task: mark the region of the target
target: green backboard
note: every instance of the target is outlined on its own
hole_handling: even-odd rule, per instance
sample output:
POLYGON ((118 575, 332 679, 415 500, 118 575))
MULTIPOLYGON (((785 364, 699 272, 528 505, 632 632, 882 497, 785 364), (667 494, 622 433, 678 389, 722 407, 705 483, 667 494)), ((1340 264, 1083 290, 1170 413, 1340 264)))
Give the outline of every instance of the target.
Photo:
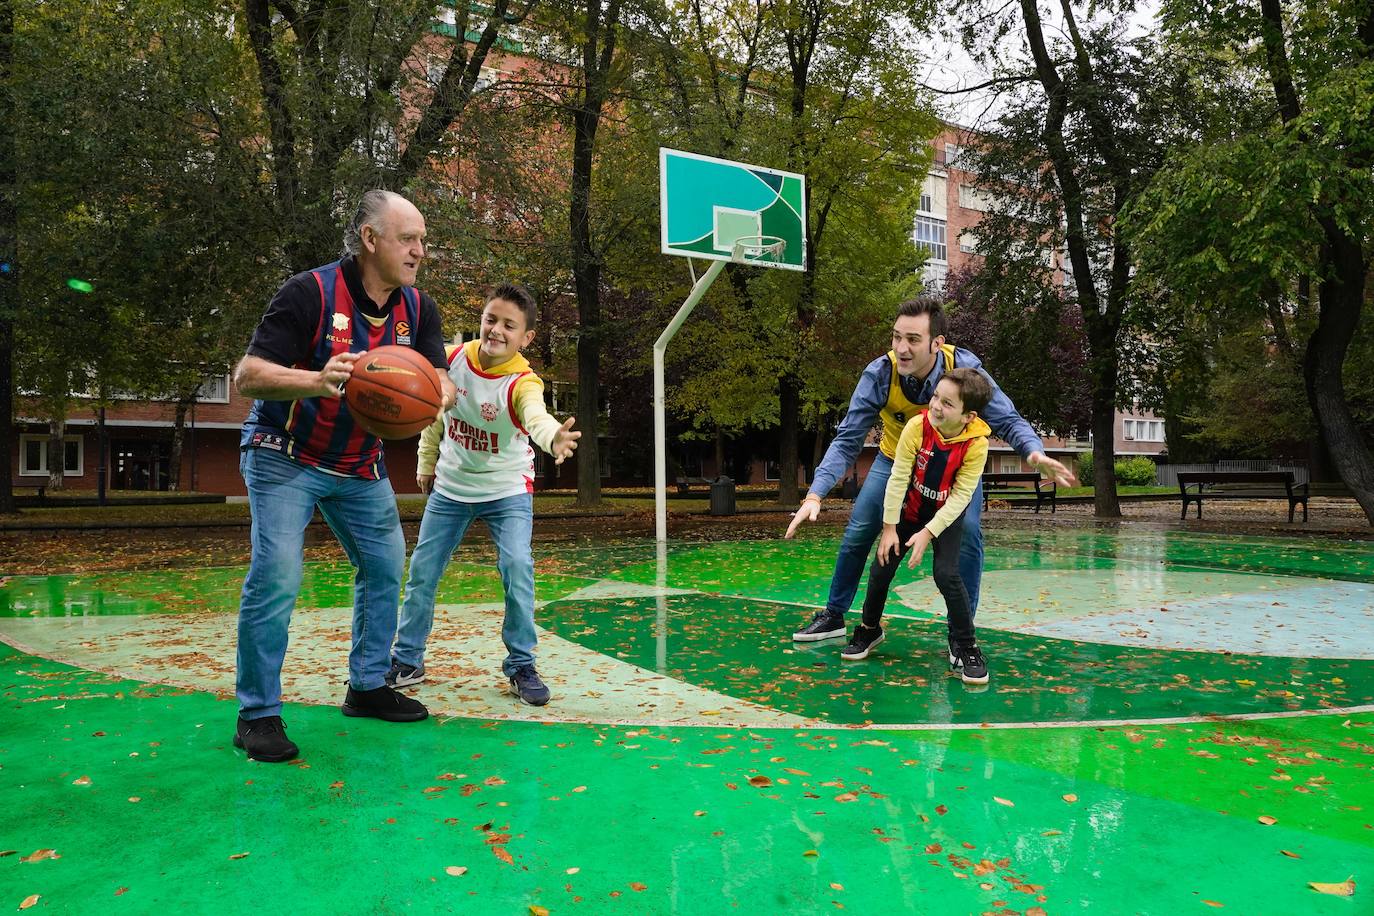
POLYGON ((756 266, 804 270, 806 261, 805 222, 805 176, 682 151, 660 148, 661 251, 666 254, 723 261, 736 260, 756 266))

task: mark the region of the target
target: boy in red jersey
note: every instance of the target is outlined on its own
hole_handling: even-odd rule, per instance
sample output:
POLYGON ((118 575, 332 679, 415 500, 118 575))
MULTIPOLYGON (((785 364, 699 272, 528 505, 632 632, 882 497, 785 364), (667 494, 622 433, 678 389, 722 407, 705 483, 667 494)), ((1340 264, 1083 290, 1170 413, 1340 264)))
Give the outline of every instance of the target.
POLYGON ((981 478, 986 461, 990 428, 978 415, 991 398, 991 385, 977 369, 957 368, 944 373, 926 410, 910 420, 902 430, 884 499, 883 528, 877 554, 870 570, 861 623, 841 654, 844 659, 861 660, 884 639, 881 620, 889 589, 902 556, 911 551, 908 567, 914 569, 933 543, 933 579, 946 601, 949 632, 949 660, 965 683, 980 684, 988 682, 987 666, 975 638, 969 598, 958 568, 964 513, 981 478))

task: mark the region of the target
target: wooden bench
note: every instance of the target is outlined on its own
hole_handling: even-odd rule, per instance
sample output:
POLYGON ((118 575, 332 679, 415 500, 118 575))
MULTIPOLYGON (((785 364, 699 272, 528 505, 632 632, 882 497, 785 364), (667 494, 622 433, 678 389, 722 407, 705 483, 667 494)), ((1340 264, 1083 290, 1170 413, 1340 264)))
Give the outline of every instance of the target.
POLYGON ((36 501, 40 504, 44 504, 46 491, 48 485, 46 477, 38 478, 28 477, 14 480, 11 485, 12 494, 20 490, 32 490, 36 491, 36 501))
POLYGON ((1303 522, 1308 521, 1308 505, 1309 485, 1305 483, 1295 484, 1291 471, 1254 472, 1230 471, 1226 472, 1179 472, 1178 477, 1182 506, 1181 519, 1186 519, 1187 506, 1194 501, 1197 505, 1196 518, 1201 519, 1203 499, 1284 499, 1288 501, 1290 523, 1294 521, 1296 505, 1303 505, 1303 522))
POLYGON ((1014 473, 985 473, 982 477, 984 509, 988 507, 989 491, 996 490, 1000 492, 1014 490, 1029 493, 1033 492, 1035 496, 1035 512, 1039 513, 1042 502, 1049 502, 1052 514, 1056 511, 1057 481, 1043 478, 1038 472, 1016 472, 1014 473))
POLYGON ((712 482, 711 478, 679 476, 675 481, 678 493, 685 494, 691 491, 692 486, 703 486, 708 488, 712 482))

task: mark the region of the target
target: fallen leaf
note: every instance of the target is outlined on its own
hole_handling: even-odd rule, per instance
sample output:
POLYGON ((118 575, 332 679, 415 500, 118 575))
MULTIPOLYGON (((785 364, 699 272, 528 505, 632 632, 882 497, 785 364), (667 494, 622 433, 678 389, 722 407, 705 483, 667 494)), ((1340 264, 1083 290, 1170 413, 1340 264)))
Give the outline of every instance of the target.
POLYGON ((1320 893, 1339 896, 1353 896, 1355 892, 1355 883, 1352 877, 1341 883, 1331 883, 1309 882, 1309 886, 1316 891, 1320 893))
POLYGON ((1071 794, 1065 794, 1061 796, 1064 801, 1068 803, 1074 803, 1079 799, 1075 794, 1069 793, 1071 794))
POLYGON ((17 850, 5 850, 0 852, 0 858, 1 858, 17 854, 17 850))
POLYGON ((838 891, 843 891, 844 889, 843 884, 833 882, 829 885, 831 889, 838 891))
POLYGON ((1206 899, 1203 899, 1202 902, 1207 905, 1212 907, 1219 908, 1224 908, 1224 904, 1214 901, 1206 899))
POLYGON ((935 810, 937 814, 942 816, 947 813, 947 808, 944 804, 936 806, 935 810))
POLYGON ((1290 851, 1281 849, 1280 852, 1284 856, 1295 859, 1299 859, 1302 857, 1297 854, 1290 851))
POLYGON ((937 854, 943 851, 943 847, 937 843, 933 843, 926 846, 924 850, 925 854, 937 854))
POLYGON ((484 780, 484 784, 488 786, 497 786, 506 784, 506 781, 502 778, 498 776, 490 776, 484 780))
POLYGON ((507 864, 513 864, 513 856, 508 852, 504 846, 491 846, 492 849, 497 858, 507 864))
POLYGON ((1258 817, 1258 822, 1267 826, 1277 823, 1277 818, 1267 815, 1262 815, 1258 817))
POLYGON ((641 892, 647 889, 647 885, 639 882, 631 882, 630 885, 631 889, 637 892, 641 892))
POLYGON ((20 903, 18 908, 22 910, 30 908, 36 905, 41 898, 40 895, 34 894, 26 898, 20 903))
POLYGON ((571 867, 566 870, 566 874, 572 875, 580 872, 580 867, 571 867))
POLYGON ((114 892, 114 896, 120 896, 128 891, 128 887, 121 886, 114 892))
POLYGON ((141 801, 141 797, 135 796, 130 796, 127 800, 131 803, 138 803, 141 801))
POLYGON ((1042 907, 1036 906, 1032 906, 1025 911, 1025 916, 1047 916, 1046 912, 1042 907))
POLYGON ((693 812, 695 817, 700 817, 704 816, 707 812, 703 810, 697 810, 693 812))
POLYGON ((37 850, 28 856, 21 859, 21 862, 29 863, 39 861, 46 859, 54 859, 61 858, 54 849, 45 848, 37 850))
POLYGON ((762 788, 771 786, 772 782, 770 778, 764 775, 756 775, 750 777, 748 781, 751 786, 762 788))
POLYGON ((858 797, 857 792, 850 791, 836 796, 834 800, 837 802, 844 803, 856 801, 858 797))
POLYGON ((74 780, 72 784, 79 786, 87 786, 91 785, 91 779, 87 776, 84 775, 74 780))
POLYGON ((801 854, 805 857, 818 857, 819 853, 818 850, 812 849, 808 849, 801 854))
POLYGON ((571 791, 574 793, 581 793, 586 791, 586 785, 574 787, 571 791))
POLYGON ((469 870, 464 866, 449 866, 445 868, 446 874, 457 877, 465 874, 469 870))
POLYGON ((251 854, 248 852, 243 852, 241 853, 231 854, 228 858, 231 860, 236 860, 246 858, 251 854))
POLYGON ((547 908, 536 905, 529 905, 529 913, 533 916, 549 916, 550 912, 547 908))
POLYGON ((1009 800, 1002 798, 994 796, 994 801, 1002 805, 1010 807, 1014 807, 1015 806, 1013 802, 1009 800))

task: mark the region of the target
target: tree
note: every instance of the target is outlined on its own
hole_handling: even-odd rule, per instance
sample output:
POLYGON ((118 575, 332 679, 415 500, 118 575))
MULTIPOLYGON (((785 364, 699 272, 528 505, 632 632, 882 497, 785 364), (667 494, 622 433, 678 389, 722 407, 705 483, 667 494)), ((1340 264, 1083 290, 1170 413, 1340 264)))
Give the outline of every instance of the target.
POLYGON ((1369 292, 1370 238, 1374 212, 1374 6, 1363 2, 1309 3, 1260 0, 1217 7, 1185 0, 1170 0, 1163 9, 1181 68, 1197 79, 1207 61, 1222 58, 1233 82, 1250 87, 1247 99, 1259 98, 1255 87, 1264 86, 1265 116, 1257 120, 1249 108, 1236 105, 1231 117, 1198 128, 1198 141, 1177 151, 1136 210, 1130 225, 1142 240, 1147 275, 1163 277, 1197 303, 1209 298, 1265 316, 1281 349, 1292 318, 1304 312, 1315 286, 1315 319, 1301 352, 1304 389, 1324 445, 1340 476, 1374 525, 1374 460, 1346 390, 1350 346, 1359 338, 1360 318, 1369 292))
POLYGON ((244 0, 242 15, 257 67, 266 144, 266 165, 272 177, 274 210, 286 263, 296 270, 318 263, 337 250, 339 207, 370 187, 402 188, 422 174, 473 96, 486 57, 501 35, 530 15, 536 1, 493 0, 491 6, 457 3, 452 28, 436 27, 436 4, 417 0, 377 4, 351 0, 339 3, 328 0, 244 0))
MULTIPOLYGON (((0 131, 0 476, 0 514, 14 513, 15 509, 13 490, 12 437, 14 410, 13 323, 17 308, 18 263, 17 252, 18 227, 17 212, 18 184, 15 130, 0 131)), ((17 123, 13 86, 14 0, 0 0, 0 124, 13 125, 17 123)))
POLYGON ((999 67, 999 80, 1010 87, 1005 114, 976 143, 980 185, 997 203, 979 225, 979 244, 990 271, 1007 276, 1006 296, 1034 299, 1049 292, 1056 282, 1055 265, 1062 264, 1081 315, 1087 342, 1095 468, 1095 513, 1102 518, 1121 515, 1113 481, 1115 412, 1122 400, 1122 351, 1132 336, 1131 270, 1134 256, 1129 239, 1117 229, 1122 213, 1143 189, 1165 154, 1157 128, 1161 106, 1167 108, 1175 90, 1153 61, 1154 49, 1149 39, 1124 40, 1116 4, 1092 6, 1086 19, 1072 0, 1060 0, 1057 10, 1063 37, 1048 41, 1041 11, 1034 0, 1021 0, 1016 14, 987 8, 977 0, 970 8, 982 29, 966 28, 965 44, 987 62, 998 59, 1002 36, 1019 34, 1026 56, 999 67))

